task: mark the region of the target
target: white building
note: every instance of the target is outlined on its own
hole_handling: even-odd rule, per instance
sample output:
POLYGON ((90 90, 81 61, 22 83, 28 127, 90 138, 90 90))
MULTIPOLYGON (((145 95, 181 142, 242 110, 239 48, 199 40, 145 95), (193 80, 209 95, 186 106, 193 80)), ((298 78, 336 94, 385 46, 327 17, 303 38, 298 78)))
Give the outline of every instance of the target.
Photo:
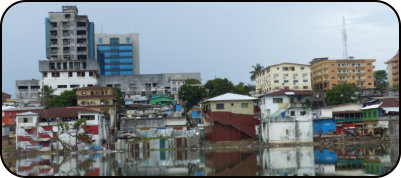
POLYGON ((259 101, 259 106, 261 110, 261 127, 260 129, 261 137, 264 142, 280 144, 281 143, 306 143, 313 142, 313 132, 312 113, 310 105, 311 101, 310 100, 312 93, 307 91, 285 90, 280 90, 280 91, 269 93, 262 96, 259 101))
MULTIPOLYGON (((86 118, 86 126, 83 126, 78 133, 83 133, 84 130, 88 131, 88 135, 91 139, 93 143, 81 143, 78 145, 78 149, 86 149, 86 146, 95 146, 99 147, 106 142, 108 134, 108 128, 105 120, 103 116, 100 112, 80 107, 62 107, 58 108, 54 108, 43 110, 36 110, 32 112, 19 113, 16 117, 16 150, 25 150, 34 149, 42 151, 46 151, 58 149, 62 149, 63 145, 54 139, 54 133, 57 133, 60 140, 69 145, 75 145, 75 136, 65 133, 61 134, 61 131, 57 125, 61 121, 65 122, 71 125, 79 118, 86 118), (46 120, 48 117, 49 123, 46 120)), ((70 129, 69 131, 72 135, 76 134, 74 130, 70 129)))

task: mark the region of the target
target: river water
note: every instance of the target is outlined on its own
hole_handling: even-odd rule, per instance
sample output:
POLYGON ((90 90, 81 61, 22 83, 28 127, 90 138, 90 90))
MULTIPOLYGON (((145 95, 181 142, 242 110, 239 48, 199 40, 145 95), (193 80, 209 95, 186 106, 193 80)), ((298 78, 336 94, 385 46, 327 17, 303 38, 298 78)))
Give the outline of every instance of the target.
POLYGON ((311 146, 276 148, 269 148, 241 151, 186 150, 156 149, 136 151, 132 152, 108 153, 90 153, 83 155, 70 155, 66 156, 50 155, 43 155, 25 159, 20 159, 16 160, 16 167, 10 169, 21 176, 50 176, 54 175, 71 176, 75 175, 86 176, 143 176, 185 175, 194 176, 214 176, 218 175, 229 176, 261 176, 276 175, 281 176, 292 175, 296 175, 300 176, 305 175, 313 176, 322 175, 345 175, 343 176, 382 175, 390 171, 396 164, 398 160, 399 148, 399 143, 384 145, 364 145, 338 146, 334 148, 326 149, 311 146))

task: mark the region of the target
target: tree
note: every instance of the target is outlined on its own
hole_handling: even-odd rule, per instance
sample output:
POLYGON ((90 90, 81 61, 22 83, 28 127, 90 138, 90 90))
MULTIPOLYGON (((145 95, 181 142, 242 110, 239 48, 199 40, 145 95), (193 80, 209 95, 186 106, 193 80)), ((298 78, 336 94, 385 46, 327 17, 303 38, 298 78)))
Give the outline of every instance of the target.
POLYGON ((78 141, 82 143, 83 142, 88 143, 92 143, 92 140, 90 136, 89 138, 88 131, 84 129, 84 131, 80 133, 78 132, 82 129, 81 128, 86 126, 86 119, 84 118, 79 118, 78 120, 73 123, 67 122, 62 122, 64 121, 57 123, 60 135, 65 133, 69 135, 70 136, 75 138, 75 145, 67 145, 70 146, 70 150, 73 146, 77 149, 78 141))
POLYGON ((378 70, 374 71, 374 76, 376 83, 376 88, 381 91, 382 91, 388 88, 387 75, 386 70, 378 70))
POLYGON ((49 98, 48 98, 45 106, 49 108, 57 107, 76 106, 77 106, 77 100, 76 89, 72 89, 74 90, 69 90, 63 91, 60 95, 56 95, 49 98))
POLYGON ((356 85, 352 83, 351 84, 343 83, 345 84, 340 84, 334 87, 326 92, 326 95, 328 99, 329 105, 335 105, 358 101, 359 97, 360 98, 359 93, 356 97, 355 93, 358 91, 356 85))
POLYGON ((209 90, 208 98, 209 96, 209 98, 224 94, 230 92, 234 92, 234 87, 233 83, 226 78, 223 79, 219 78, 215 78, 217 79, 207 81, 206 85, 205 83, 205 88, 209 90))
POLYGON ((181 85, 181 87, 178 94, 179 98, 183 101, 185 110, 189 110, 190 109, 201 101, 207 96, 207 92, 205 88, 201 86, 194 86, 191 84, 200 84, 200 81, 199 81, 195 79, 188 79, 182 87, 181 85))
POLYGON ((52 87, 47 85, 43 85, 45 86, 43 87, 41 92, 39 92, 39 94, 41 97, 41 102, 43 106, 47 106, 48 100, 52 98, 54 96, 53 94, 56 89, 52 89, 52 87))
POLYGON ((253 85, 248 84, 246 85, 242 82, 240 82, 240 83, 234 86, 234 93, 239 94, 245 95, 249 95, 250 90, 251 91, 254 91, 255 90, 255 86, 253 85))
POLYGON ((256 66, 252 66, 253 70, 254 71, 250 71, 251 77, 250 76, 251 81, 254 81, 256 77, 256 73, 257 73, 263 69, 264 67, 257 63, 256 66))

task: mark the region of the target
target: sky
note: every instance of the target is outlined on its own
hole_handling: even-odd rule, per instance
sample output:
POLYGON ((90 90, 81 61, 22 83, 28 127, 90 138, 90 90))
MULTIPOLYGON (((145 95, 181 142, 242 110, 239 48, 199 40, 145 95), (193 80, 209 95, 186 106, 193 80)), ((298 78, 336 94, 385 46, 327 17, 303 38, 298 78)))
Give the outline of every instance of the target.
POLYGON ((297 3, 259 2, 247 3, 243 2, 221 3, 188 2, 184 3, 107 3, 103 2, 89 3, 23 2, 12 6, 5 14, 3 9, 2 34, 2 91, 11 94, 15 99, 15 80, 41 79, 38 61, 45 60, 45 20, 49 12, 61 12, 61 5, 76 5, 80 15, 88 15, 89 20, 95 23, 95 33, 139 33, 140 74, 201 72, 202 83, 215 78, 227 78, 235 84, 241 82, 255 84, 250 78, 251 67, 258 63, 265 67, 271 65, 286 62, 308 64, 313 58, 324 57, 331 59, 342 59, 343 47, 341 32, 342 28, 342 18, 345 17, 347 35, 348 53, 356 59, 376 59, 375 70, 383 70, 387 68, 384 62, 393 57, 399 49, 399 25, 396 13, 388 6, 382 3, 372 2, 357 2, 351 3, 323 2, 317 3, 311 2, 297 3))

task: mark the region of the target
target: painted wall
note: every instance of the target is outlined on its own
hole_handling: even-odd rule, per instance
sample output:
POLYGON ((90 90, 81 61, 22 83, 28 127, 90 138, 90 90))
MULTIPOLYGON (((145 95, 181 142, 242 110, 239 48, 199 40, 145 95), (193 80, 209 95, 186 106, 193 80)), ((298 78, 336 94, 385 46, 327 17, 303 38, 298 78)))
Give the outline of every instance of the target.
POLYGON ((262 138, 265 142, 272 143, 296 143, 297 141, 302 142, 313 142, 313 130, 312 121, 307 121, 301 122, 276 122, 262 123, 262 138), (297 131, 299 135, 297 140, 296 136, 297 131), (298 126, 296 126, 296 123, 298 123, 298 126))
POLYGON ((381 113, 380 113, 379 109, 375 108, 377 109, 370 109, 362 110, 363 118, 362 116, 362 121, 377 121, 381 113))
POLYGON ((238 114, 242 114, 253 115, 254 113, 254 107, 252 99, 251 101, 214 101, 210 102, 211 110, 213 112, 228 112, 238 114), (224 109, 218 109, 216 108, 216 104, 220 104, 220 103, 224 104, 224 109), (242 108, 242 103, 246 103, 248 105, 246 108, 242 108))
POLYGON ((63 91, 75 89, 70 87, 72 86, 70 85, 79 85, 79 87, 85 87, 91 84, 93 86, 97 84, 97 79, 95 74, 92 75, 94 76, 89 76, 89 71, 85 71, 85 77, 79 77, 77 76, 77 72, 73 72, 73 76, 69 78, 69 73, 67 72, 60 72, 60 77, 52 77, 51 73, 49 71, 46 78, 45 76, 40 83, 42 89, 44 84, 53 87, 51 88, 56 89, 54 93, 56 95, 60 95, 63 91), (67 88, 58 88, 58 85, 67 85, 67 88))
POLYGON ((313 120, 313 130, 314 134, 319 134, 320 131, 322 131, 322 134, 329 134, 331 130, 331 132, 335 132, 336 130, 336 122, 335 124, 334 119, 324 119, 320 120, 313 120))

